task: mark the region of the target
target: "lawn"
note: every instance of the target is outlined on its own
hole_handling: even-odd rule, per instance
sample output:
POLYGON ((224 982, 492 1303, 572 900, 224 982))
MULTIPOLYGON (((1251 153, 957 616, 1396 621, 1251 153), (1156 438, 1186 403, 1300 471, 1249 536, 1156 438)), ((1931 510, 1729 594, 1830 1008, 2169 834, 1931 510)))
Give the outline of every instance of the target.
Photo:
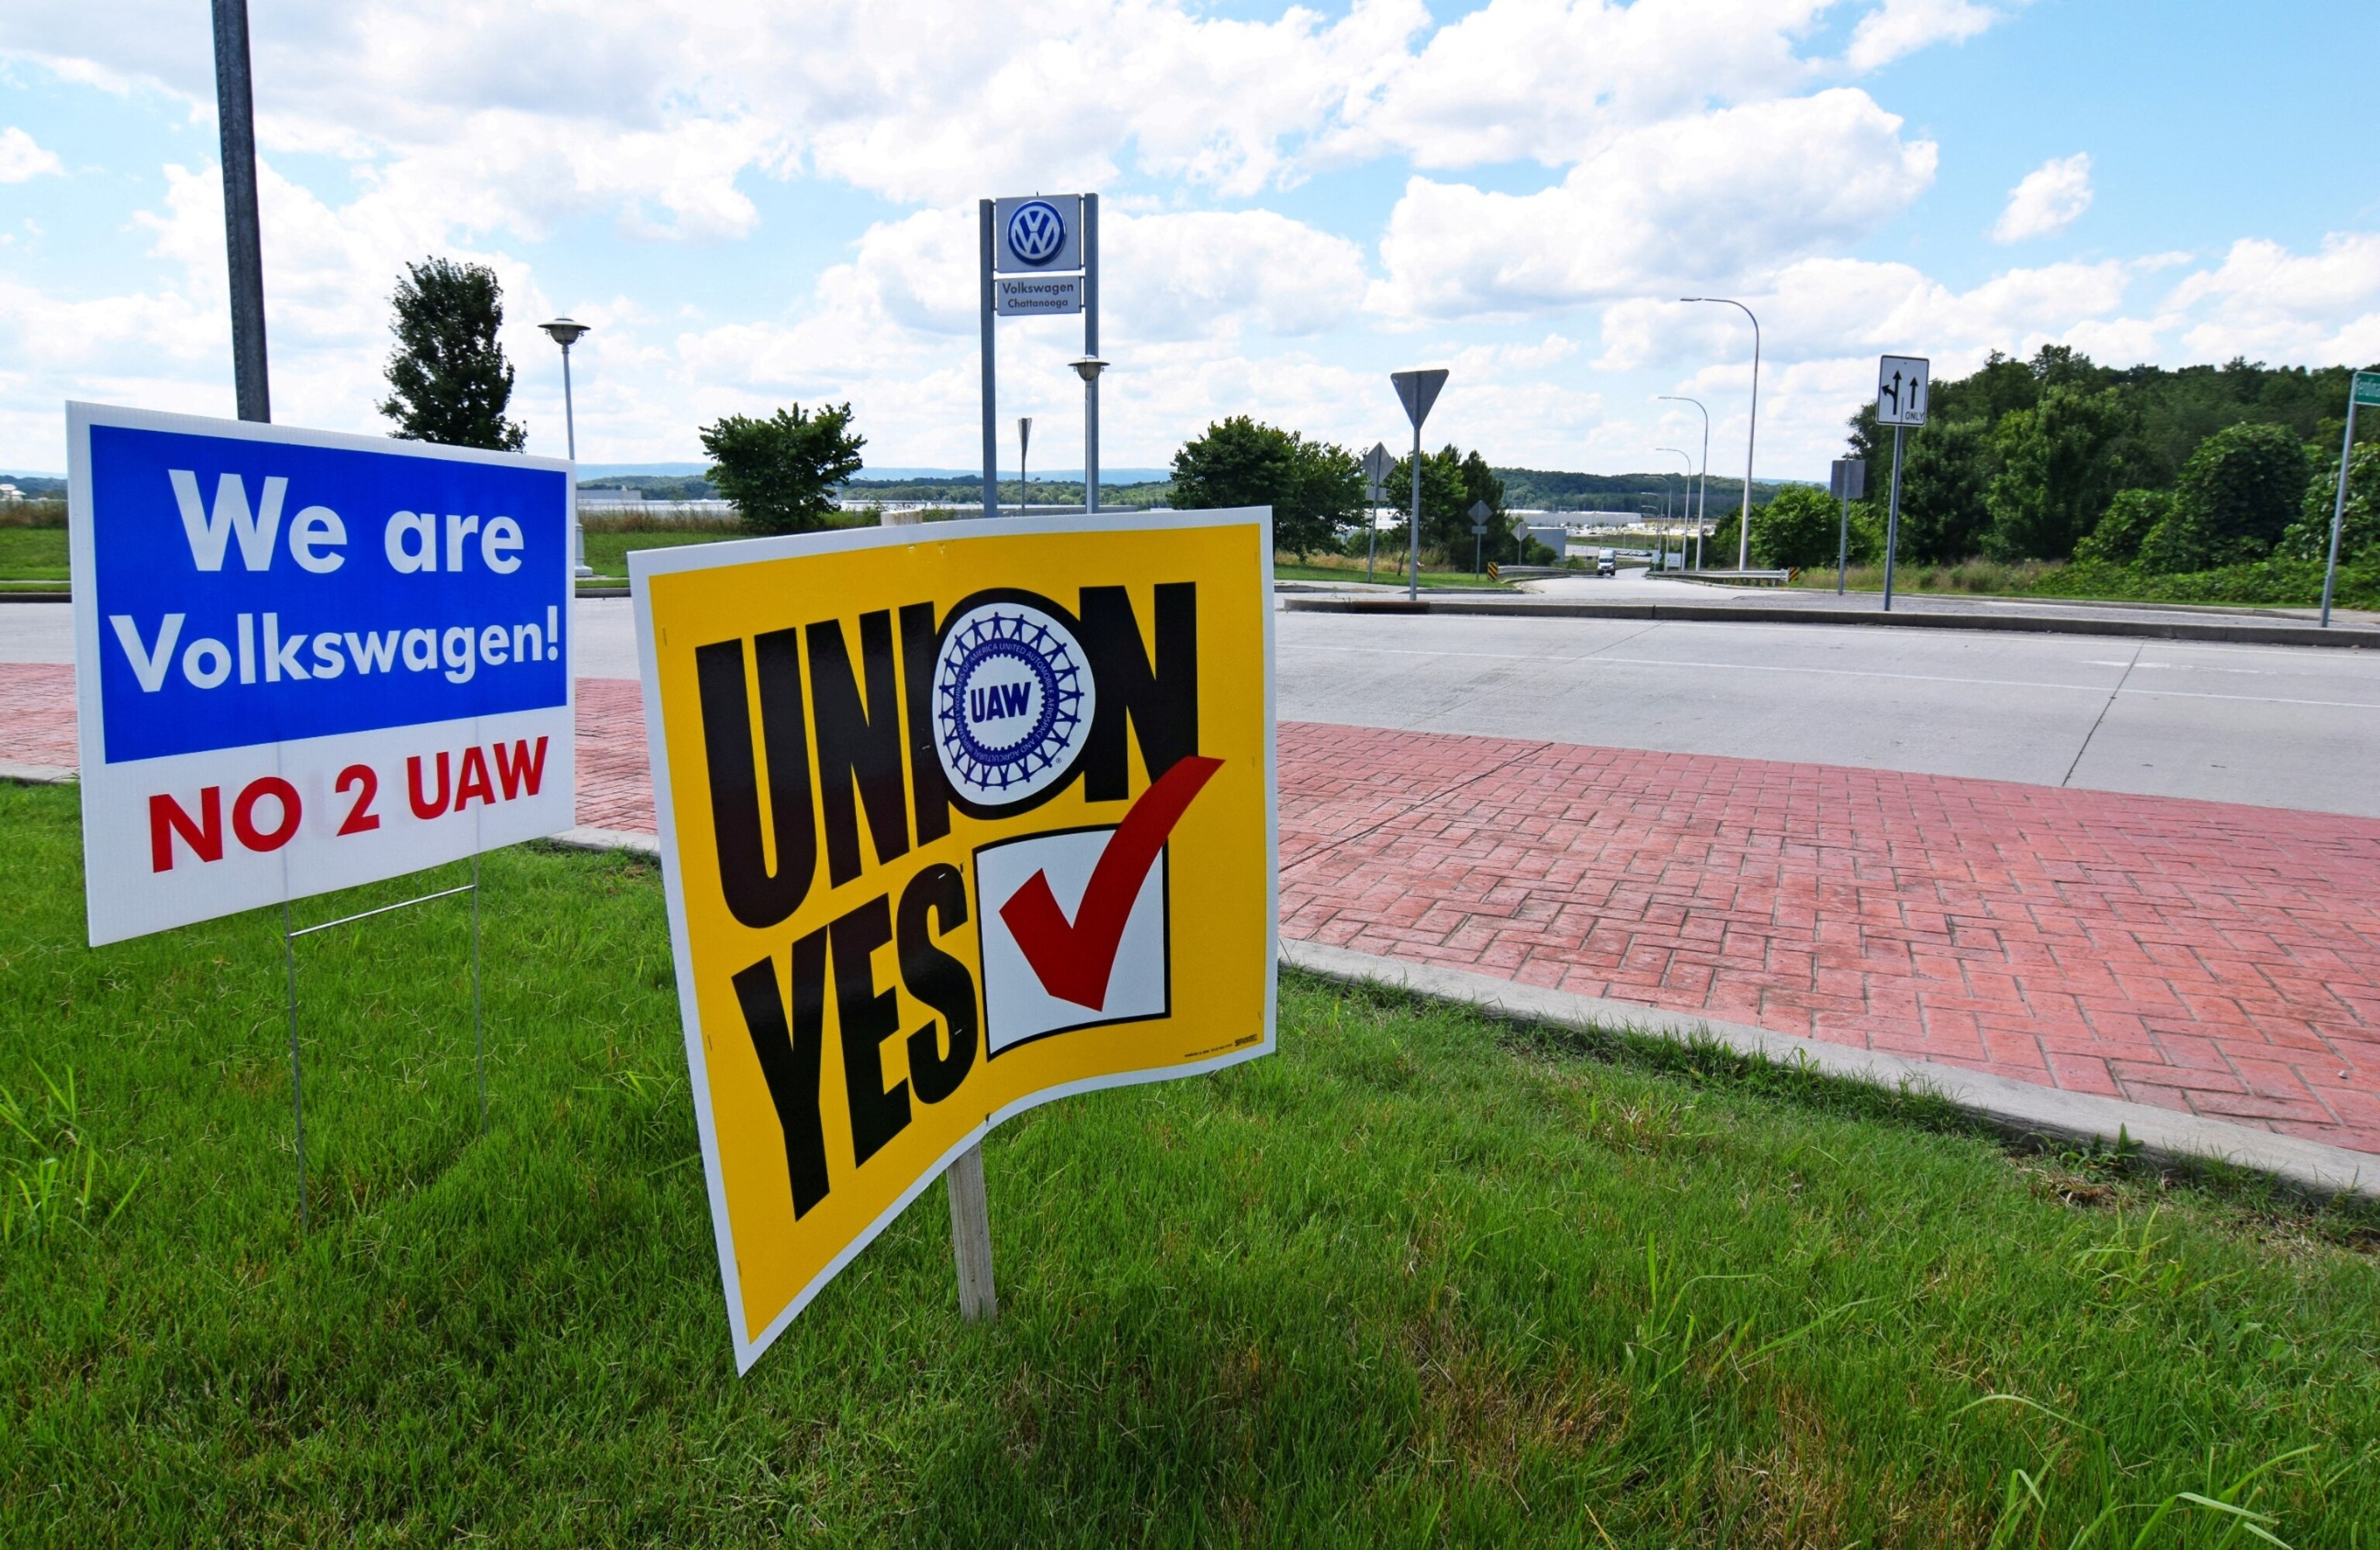
POLYGON ((0 527, 0 579, 31 579, 65 581, 68 575, 67 532, 64 527, 0 527))
MULTIPOLYGON (((2296 1207, 2239 1181, 2168 1185, 2104 1159, 2015 1152, 1933 1105, 1705 1053, 1538 1033, 1293 975, 1283 982, 1281 1055, 1218 1076, 1062 1101, 1004 1127, 985 1147, 1003 1314, 988 1328, 957 1321, 942 1192, 932 1189, 825 1292, 743 1381, 733 1376, 654 869, 634 859, 516 848, 486 860, 489 1129, 479 1132, 470 1043, 467 904, 446 900, 301 942, 311 1230, 297 1233, 278 911, 91 951, 81 946, 74 792, 0 785, 11 886, 0 895, 0 1179, 9 1201, 0 1274, 0 1539, 12 1544, 1014 1544, 2066 1545, 2112 1507, 2092 1544, 2249 1544, 2248 1524, 2296 1546, 2370 1545, 2380 1485, 2380 1235, 2369 1215, 2296 1207)), ((299 905, 301 922, 401 896, 392 885, 299 905)))
MULTIPOLYGON (((1275 580, 1310 580, 1342 584, 1365 582, 1366 577, 1362 562, 1313 564, 1276 556, 1272 571, 1275 580)), ((1426 587, 1476 587, 1484 589, 1511 590, 1509 585, 1467 572, 1442 572, 1425 570, 1419 575, 1420 585, 1426 587)), ((1405 585, 1405 578, 1398 565, 1385 559, 1377 565, 1372 580, 1380 585, 1405 585)))

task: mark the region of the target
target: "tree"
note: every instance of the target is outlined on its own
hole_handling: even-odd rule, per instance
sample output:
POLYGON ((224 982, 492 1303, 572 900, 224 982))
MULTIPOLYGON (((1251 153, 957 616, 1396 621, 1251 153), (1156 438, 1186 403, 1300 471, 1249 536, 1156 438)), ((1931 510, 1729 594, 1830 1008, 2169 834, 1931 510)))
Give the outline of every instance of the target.
MULTIPOLYGON (((1980 553, 1991 515, 1985 498, 1995 471, 1990 430, 1981 418, 1934 422, 1909 435, 1904 450, 1899 536, 1900 558, 1913 563, 1953 564, 1980 553)), ((1889 462, 1870 467, 1868 497, 1878 500, 1888 495, 1889 462)))
POLYGON ((408 266, 393 297, 395 348, 383 374, 394 391, 378 410, 397 423, 396 438, 492 450, 517 450, 525 444, 526 427, 504 418, 516 375, 498 340, 504 316, 501 285, 492 269, 437 257, 408 266))
POLYGON ((758 533, 777 534, 814 531, 826 527, 836 506, 832 489, 860 469, 866 439, 850 431, 851 409, 847 403, 806 413, 797 403, 764 419, 732 414, 699 430, 700 442, 715 462, 705 477, 736 508, 745 527, 758 533))
MULTIPOLYGON (((1465 478, 1462 454, 1451 443, 1435 454, 1422 454, 1422 508, 1421 550, 1443 563, 1469 563, 1472 539, 1469 507, 1476 498, 1465 478)), ((1384 489, 1389 500, 1404 510, 1405 517, 1394 529, 1399 549, 1410 546, 1413 459, 1410 454, 1395 463, 1384 489)))
POLYGON ((2169 491, 2132 488, 2118 493, 2094 530, 2077 542, 2073 557, 2079 562, 2100 562, 2129 565, 2138 561, 2144 544, 2170 517, 2174 501, 2169 491))
POLYGON ((1363 508, 1364 488, 1359 462, 1347 450, 1331 443, 1306 441, 1302 435, 1238 415, 1209 425, 1205 433, 1180 447, 1172 459, 1174 501, 1185 510, 1262 505, 1272 508, 1275 548, 1303 557, 1334 546, 1338 527, 1355 519, 1363 508))
MULTIPOLYGON (((2343 564, 2361 556, 2380 539, 2380 443, 2356 446, 2350 466, 2349 487, 2340 536, 2339 557, 2343 564)), ((2289 558, 2320 563, 2327 561, 2337 490, 2338 459, 2334 454, 2315 478, 2309 480, 2299 518, 2275 545, 2275 554, 2289 558)))
POLYGON ((1985 503, 1992 518, 1983 547, 1993 559, 2067 559, 2078 539, 2095 528, 2117 489, 2127 483, 2116 450, 2133 420, 2116 389, 2090 393, 2064 384, 2046 388, 2034 408, 2010 411, 2000 419, 1991 439, 2001 466, 1988 487, 1985 503))
POLYGON ((1842 514, 1840 504, 1824 490, 1811 485, 1792 485, 1781 490, 1772 502, 1753 513, 1750 547, 1756 564, 1779 569, 1832 568, 1837 557, 1842 514))

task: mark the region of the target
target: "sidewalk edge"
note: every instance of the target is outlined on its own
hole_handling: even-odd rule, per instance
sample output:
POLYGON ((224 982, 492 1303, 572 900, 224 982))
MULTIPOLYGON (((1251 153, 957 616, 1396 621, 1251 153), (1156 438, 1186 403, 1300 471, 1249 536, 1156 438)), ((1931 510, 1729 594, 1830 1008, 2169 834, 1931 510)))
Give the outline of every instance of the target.
POLYGON ((1314 943, 1282 938, 1279 956, 1286 965, 1342 982, 1381 985, 1469 1007, 1499 1018, 1635 1033, 1676 1041, 1710 1040, 1734 1052, 1786 1064, 1804 1064, 1831 1076, 1934 1094, 1998 1129, 2019 1136, 2113 1144, 2120 1132, 2150 1159, 2179 1164, 2216 1164, 2255 1170, 2312 1194, 2380 1199, 2380 1160, 2347 1149, 2117 1099, 2041 1086, 2017 1080, 1732 1023, 1314 943))

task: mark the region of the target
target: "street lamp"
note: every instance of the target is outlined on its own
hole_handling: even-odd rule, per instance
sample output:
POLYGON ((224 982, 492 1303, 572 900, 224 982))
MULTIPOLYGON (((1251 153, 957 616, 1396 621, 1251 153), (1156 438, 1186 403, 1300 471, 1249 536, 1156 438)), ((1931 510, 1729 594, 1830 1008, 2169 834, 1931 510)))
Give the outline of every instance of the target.
MULTIPOLYGON (((566 447, 569 459, 575 466, 575 418, 569 361, 571 346, 590 331, 592 327, 576 321, 565 315, 539 325, 561 348, 565 383, 566 447)), ((576 519, 576 501, 574 489, 572 544, 575 575, 590 576, 593 573, 584 559, 583 534, 576 519)), ((577 475, 574 466, 572 478, 575 485, 577 475)))
POLYGON ((1706 302, 1735 306, 1743 311, 1752 323, 1755 333, 1755 347, 1747 436, 1747 459, 1740 521, 1738 571, 1748 568, 1749 510, 1755 442, 1756 431, 1757 394, 1760 354, 1760 331, 1756 317, 1748 306, 1734 298, 1690 297, 1679 298, 1683 303, 1706 302))
MULTIPOLYGON (((1657 452, 1672 453, 1680 456, 1685 466, 1686 486, 1688 496, 1687 510, 1691 513, 1692 507, 1691 499, 1693 492, 1694 470, 1693 458, 1682 449, 1669 447, 1656 447, 1657 452)), ((1685 564, 1685 546, 1682 532, 1681 534, 1680 569, 1683 569, 1685 564)), ((1666 537, 1661 549, 1666 562, 1666 537)))
POLYGON ((1697 400, 1681 395, 1656 395, 1659 400, 1683 402, 1694 405, 1702 414, 1704 422, 1703 455, 1697 480, 1698 487, 1695 514, 1695 552, 1694 568, 1700 569, 1703 562, 1703 528, 1706 517, 1707 464, 1709 431, 1709 418, 1706 407, 1697 400))
POLYGON ((1109 363, 1093 356, 1087 355, 1070 363, 1086 385, 1085 414, 1086 444, 1084 479, 1086 515, 1099 511, 1099 378, 1109 363))

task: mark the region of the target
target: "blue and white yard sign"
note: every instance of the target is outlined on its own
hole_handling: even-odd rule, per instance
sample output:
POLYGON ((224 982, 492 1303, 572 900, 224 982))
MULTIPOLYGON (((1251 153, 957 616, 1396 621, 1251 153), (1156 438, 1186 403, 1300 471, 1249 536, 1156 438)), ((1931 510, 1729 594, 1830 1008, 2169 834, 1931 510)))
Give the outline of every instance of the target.
POLYGON ((69 403, 69 512, 89 931, 93 945, 400 874, 572 827, 574 809, 573 687, 568 664, 575 488, 570 465, 558 460, 69 403))

